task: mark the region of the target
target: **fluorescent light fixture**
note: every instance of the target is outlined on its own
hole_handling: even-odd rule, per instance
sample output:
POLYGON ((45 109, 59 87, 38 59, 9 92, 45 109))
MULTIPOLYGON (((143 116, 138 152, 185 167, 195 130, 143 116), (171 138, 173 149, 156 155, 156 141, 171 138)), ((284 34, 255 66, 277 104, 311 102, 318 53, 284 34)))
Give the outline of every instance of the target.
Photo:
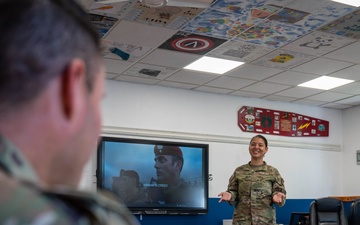
POLYGON ((333 77, 327 76, 322 76, 320 77, 303 83, 298 85, 298 86, 312 88, 325 90, 329 90, 349 83, 354 82, 354 80, 351 80, 333 77))
POLYGON ((360 1, 358 0, 333 0, 331 1, 338 2, 344 4, 353 6, 358 7, 360 6, 360 1))
POLYGON ((186 69, 193 70, 212 73, 221 74, 223 74, 245 63, 243 62, 235 61, 223 59, 204 56, 185 67, 183 68, 186 69))

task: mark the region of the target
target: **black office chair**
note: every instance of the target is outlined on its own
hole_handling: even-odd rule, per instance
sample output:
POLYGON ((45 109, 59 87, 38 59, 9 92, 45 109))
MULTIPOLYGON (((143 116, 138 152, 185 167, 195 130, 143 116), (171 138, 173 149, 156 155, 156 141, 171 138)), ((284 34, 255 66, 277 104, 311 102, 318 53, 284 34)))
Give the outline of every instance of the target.
POLYGON ((354 199, 356 200, 352 201, 350 208, 349 217, 349 225, 360 225, 360 198, 358 199, 354 199))
POLYGON ((343 203, 339 200, 334 198, 324 197, 326 198, 321 198, 317 199, 310 204, 310 225, 348 225, 348 221, 346 217, 345 211, 343 203))

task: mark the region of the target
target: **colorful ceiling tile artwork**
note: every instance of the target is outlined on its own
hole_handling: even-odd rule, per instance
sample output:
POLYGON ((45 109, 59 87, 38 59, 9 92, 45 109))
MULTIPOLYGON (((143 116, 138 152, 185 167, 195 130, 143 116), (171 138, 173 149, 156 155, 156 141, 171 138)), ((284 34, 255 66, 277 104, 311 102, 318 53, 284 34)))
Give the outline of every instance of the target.
POLYGON ((211 36, 228 39, 239 40, 270 47, 280 47, 300 37, 309 32, 318 28, 334 18, 338 18, 346 13, 351 12, 354 8, 345 8, 336 3, 329 5, 322 1, 305 0, 296 2, 276 0, 272 1, 258 1, 254 0, 234 1, 218 0, 207 10, 203 12, 192 20, 183 30, 187 32, 191 32, 211 36), (285 7, 290 3, 289 7, 285 7))
POLYGON ((360 8, 329 0, 167 0, 167 6, 155 7, 142 4, 142 0, 114 0, 110 3, 101 2, 107 0, 78 0, 83 3, 100 35, 104 46, 103 56, 107 61, 107 71, 111 79, 155 85, 174 87, 240 96, 260 98, 276 101, 294 102, 339 109, 347 108, 358 103, 358 95, 349 100, 325 98, 307 99, 307 94, 298 95, 297 81, 287 76, 296 74, 302 77, 301 82, 324 75, 353 79, 357 83, 335 91, 333 95, 338 96, 338 92, 353 93, 357 95, 360 83, 359 77, 356 72, 360 62, 360 8), (246 64, 218 77, 206 72, 191 72, 183 68, 203 56, 207 56, 244 62, 246 64), (277 92, 285 89, 291 97, 285 97, 277 92), (263 93, 259 89, 264 83, 269 92, 263 93), (241 79, 241 85, 235 85, 234 78, 241 79))
POLYGON ((201 13, 204 9, 199 8, 181 7, 170 6, 158 7, 150 7, 140 3, 139 1, 130 1, 130 6, 123 15, 123 18, 127 20, 134 21, 141 23, 150 24, 148 25, 166 27, 173 29, 179 29, 183 26, 187 24, 193 18, 201 13))
POLYGON ((332 21, 342 16, 355 10, 354 7, 345 7, 341 4, 333 3, 323 0, 316 1, 310 0, 295 1, 291 0, 245 0, 241 1, 233 0, 216 0, 208 9, 185 7, 180 7, 168 6, 156 8, 147 6, 136 0, 130 0, 109 4, 101 4, 96 2, 92 3, 89 11, 92 13, 94 22, 100 31, 101 36, 105 35, 117 21, 117 19, 124 19, 154 26, 160 26, 172 29, 178 29, 184 32, 228 40, 242 41, 257 45, 273 48, 277 48, 287 44, 311 31, 318 29, 322 26, 321 31, 329 32, 359 38, 359 28, 355 23, 359 18, 359 10, 341 19, 334 23, 324 26, 328 21, 332 21), (101 15, 95 16, 95 13, 101 15))
POLYGON ((226 40, 217 38, 210 37, 199 35, 183 32, 178 32, 178 33, 174 35, 160 46, 159 47, 160 49, 164 49, 184 52, 196 54, 203 55, 215 48, 226 42, 226 40))
POLYGON ((321 31, 338 35, 352 38, 356 39, 360 39, 360 10, 357 10, 343 17, 320 28, 319 31, 321 31))
POLYGON ((278 48, 300 37, 307 32, 300 27, 298 27, 286 24, 281 24, 274 21, 266 20, 255 25, 249 24, 251 25, 243 24, 236 25, 232 28, 241 31, 233 40, 242 40, 251 43, 265 46, 278 48))
POLYGON ((117 18, 109 17, 107 16, 94 14, 90 14, 90 17, 91 21, 93 24, 97 29, 100 37, 101 37, 105 36, 108 32, 115 24, 118 20, 117 18))

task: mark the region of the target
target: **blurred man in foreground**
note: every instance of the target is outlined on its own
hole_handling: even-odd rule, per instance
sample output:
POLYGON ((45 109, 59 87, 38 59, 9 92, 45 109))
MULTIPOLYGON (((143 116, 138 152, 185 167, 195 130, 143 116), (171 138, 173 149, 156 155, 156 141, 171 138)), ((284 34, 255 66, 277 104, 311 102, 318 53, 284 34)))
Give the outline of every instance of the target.
POLYGON ((126 208, 106 196, 76 191, 84 167, 95 149, 101 126, 100 102, 103 96, 104 69, 101 60, 99 40, 89 21, 88 16, 74 0, 0 0, 0 69, 0 224, 138 224, 126 208))

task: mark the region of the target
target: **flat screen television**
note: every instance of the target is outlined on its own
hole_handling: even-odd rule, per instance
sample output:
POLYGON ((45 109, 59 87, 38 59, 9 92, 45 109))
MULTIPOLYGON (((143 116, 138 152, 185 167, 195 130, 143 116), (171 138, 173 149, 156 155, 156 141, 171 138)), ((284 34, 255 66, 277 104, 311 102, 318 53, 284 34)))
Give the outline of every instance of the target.
POLYGON ((154 140, 122 138, 114 137, 102 137, 98 146, 97 169, 97 188, 104 189, 112 192, 135 214, 206 214, 208 210, 208 151, 209 147, 207 144, 195 143, 174 142, 154 140))

